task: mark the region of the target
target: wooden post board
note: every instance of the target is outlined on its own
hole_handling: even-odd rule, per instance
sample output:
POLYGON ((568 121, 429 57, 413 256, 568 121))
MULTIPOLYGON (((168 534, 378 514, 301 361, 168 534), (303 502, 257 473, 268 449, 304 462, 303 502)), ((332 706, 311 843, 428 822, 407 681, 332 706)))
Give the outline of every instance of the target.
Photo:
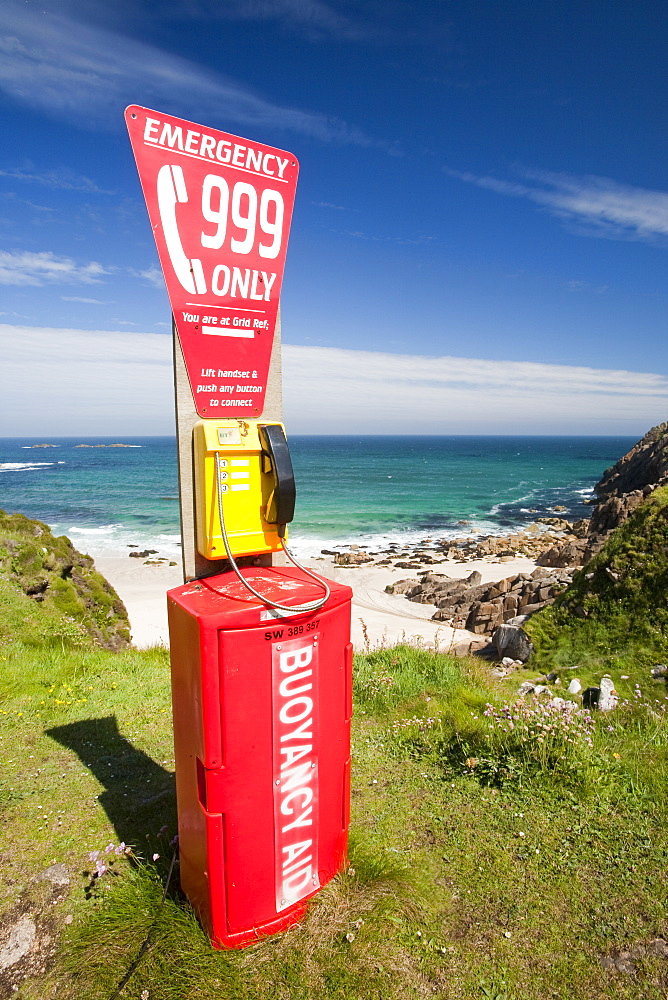
MULTIPOLYGON (((197 551, 196 538, 193 442, 193 426, 200 419, 196 411, 177 330, 173 323, 174 374, 177 444, 182 550, 184 582, 222 572, 229 568, 228 560, 210 561, 197 551)), ((282 375, 280 310, 279 310, 267 382, 267 386, 262 417, 268 420, 282 420, 282 375)), ((286 561, 284 554, 280 552, 253 557, 241 557, 236 560, 239 565, 285 565, 286 561)))

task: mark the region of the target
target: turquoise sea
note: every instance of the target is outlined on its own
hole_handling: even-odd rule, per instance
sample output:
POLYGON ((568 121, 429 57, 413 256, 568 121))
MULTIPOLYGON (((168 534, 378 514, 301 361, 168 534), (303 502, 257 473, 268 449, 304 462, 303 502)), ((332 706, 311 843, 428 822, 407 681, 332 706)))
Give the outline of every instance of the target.
MULTIPOLYGON (((290 444, 297 481, 297 513, 291 532, 292 546, 299 556, 312 555, 333 545, 352 542, 374 546, 390 541, 411 542, 428 537, 451 537, 469 533, 469 526, 488 532, 501 533, 550 514, 555 505, 565 506, 567 518, 587 517, 591 509, 585 504, 601 474, 636 442, 634 437, 501 437, 497 436, 389 437, 322 437, 292 436, 290 444)), ((162 555, 177 555, 179 536, 175 439, 167 437, 0 439, 0 508, 43 520, 58 534, 67 534, 83 552, 127 552, 128 544, 157 549, 162 555), (31 448, 45 441, 57 447, 31 448), (133 447, 109 448, 118 441, 133 447), (75 447, 84 444, 108 447, 75 447)))

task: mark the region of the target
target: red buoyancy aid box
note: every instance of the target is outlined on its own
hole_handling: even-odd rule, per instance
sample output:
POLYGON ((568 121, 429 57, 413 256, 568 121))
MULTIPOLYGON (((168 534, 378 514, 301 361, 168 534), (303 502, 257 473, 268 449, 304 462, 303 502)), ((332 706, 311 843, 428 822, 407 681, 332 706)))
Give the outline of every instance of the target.
MULTIPOLYGON (((299 922, 308 899, 332 878, 345 862, 349 819, 350 723, 352 708, 352 646, 350 642, 351 588, 328 580, 331 593, 325 605, 313 612, 275 611, 251 594, 232 571, 174 588, 168 595, 181 885, 216 948, 242 947, 299 922)), ((242 568, 241 573, 260 594, 283 605, 299 605, 321 599, 323 590, 302 571, 290 567, 242 568)))

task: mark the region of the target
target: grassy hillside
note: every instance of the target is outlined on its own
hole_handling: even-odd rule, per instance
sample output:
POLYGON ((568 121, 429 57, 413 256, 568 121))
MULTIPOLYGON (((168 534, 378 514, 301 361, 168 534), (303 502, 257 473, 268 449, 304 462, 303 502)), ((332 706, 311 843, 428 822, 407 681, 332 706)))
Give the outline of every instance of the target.
POLYGON ((10 514, 0 511, 0 574, 13 581, 35 602, 57 610, 73 625, 77 625, 100 645, 109 649, 122 649, 130 644, 129 622, 126 610, 118 595, 105 578, 95 570, 92 558, 77 551, 66 536, 54 537, 47 525, 19 514, 10 514))
POLYGON ((588 1000, 665 997, 668 984, 667 910, 665 805, 668 782, 665 687, 647 688, 645 668, 630 669, 629 690, 639 681, 641 693, 614 715, 592 720, 582 713, 514 703, 519 677, 496 682, 485 665, 406 647, 373 652, 356 658, 351 868, 320 893, 301 928, 238 953, 212 952, 174 878, 161 903, 173 852, 175 812, 167 653, 163 650, 110 652, 100 648, 46 601, 38 605, 9 580, 0 578, 0 667, 3 839, 0 890, 4 937, 26 919, 37 928, 30 954, 0 973, 0 997, 18 996, 27 1000, 131 1000, 402 1000, 439 997, 451 1000, 588 1000))
POLYGON ((658 489, 613 532, 600 552, 575 576, 572 584, 554 604, 533 616, 525 627, 537 649, 532 664, 546 668, 567 668, 578 664, 593 678, 599 678, 602 671, 626 673, 644 666, 644 678, 655 662, 668 662, 668 486, 658 489))

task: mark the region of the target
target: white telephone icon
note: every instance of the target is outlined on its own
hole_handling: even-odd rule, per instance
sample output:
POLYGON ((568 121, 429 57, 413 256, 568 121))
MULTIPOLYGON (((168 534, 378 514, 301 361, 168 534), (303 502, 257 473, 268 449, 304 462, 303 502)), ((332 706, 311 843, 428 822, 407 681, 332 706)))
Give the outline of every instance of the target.
POLYGON ((182 168, 178 165, 163 165, 158 172, 157 181, 157 191, 158 205, 166 244, 174 271, 183 288, 191 294, 204 294, 207 290, 201 260, 188 258, 184 251, 178 230, 176 215, 176 204, 188 202, 188 197, 182 168))

